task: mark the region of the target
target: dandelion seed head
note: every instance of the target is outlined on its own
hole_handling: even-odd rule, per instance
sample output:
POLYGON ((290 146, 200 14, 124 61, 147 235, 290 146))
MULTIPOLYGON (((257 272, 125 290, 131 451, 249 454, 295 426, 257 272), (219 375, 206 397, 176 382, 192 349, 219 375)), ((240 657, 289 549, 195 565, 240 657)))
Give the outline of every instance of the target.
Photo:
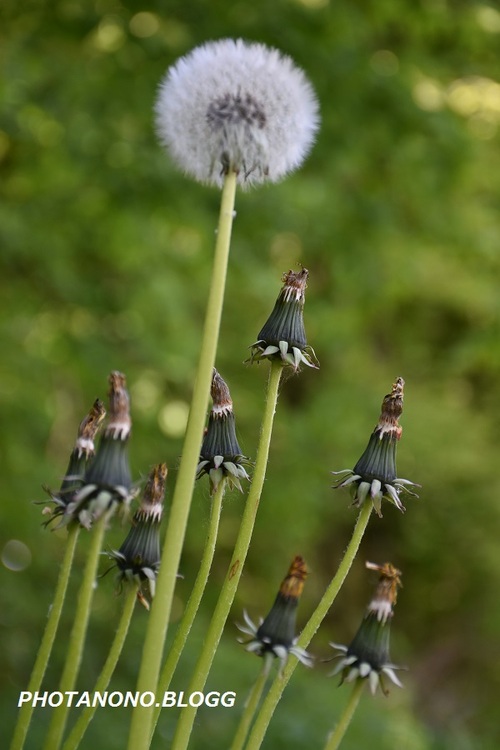
POLYGON ((311 148, 319 123, 318 104, 313 89, 303 72, 286 56, 276 50, 257 43, 247 43, 242 40, 225 39, 199 46, 177 62, 168 72, 161 84, 155 108, 157 129, 160 139, 180 168, 198 181, 221 186, 226 173, 231 170, 237 171, 239 184, 245 186, 278 180, 300 165, 311 148))

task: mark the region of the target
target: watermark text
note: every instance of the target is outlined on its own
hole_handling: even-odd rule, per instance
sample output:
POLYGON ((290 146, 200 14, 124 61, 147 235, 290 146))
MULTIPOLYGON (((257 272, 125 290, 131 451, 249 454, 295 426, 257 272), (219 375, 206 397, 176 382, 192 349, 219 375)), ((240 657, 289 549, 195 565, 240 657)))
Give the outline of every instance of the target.
POLYGON ((190 706, 197 708, 204 705, 210 708, 221 706, 227 708, 234 707, 236 700, 236 693, 231 691, 222 692, 214 691, 205 693, 198 691, 191 693, 168 691, 159 696, 152 692, 112 691, 94 692, 64 691, 38 691, 34 692, 20 691, 17 707, 27 703, 34 707, 44 707, 56 708, 63 705, 69 707, 104 707, 149 707, 154 706, 162 708, 186 707, 190 706))

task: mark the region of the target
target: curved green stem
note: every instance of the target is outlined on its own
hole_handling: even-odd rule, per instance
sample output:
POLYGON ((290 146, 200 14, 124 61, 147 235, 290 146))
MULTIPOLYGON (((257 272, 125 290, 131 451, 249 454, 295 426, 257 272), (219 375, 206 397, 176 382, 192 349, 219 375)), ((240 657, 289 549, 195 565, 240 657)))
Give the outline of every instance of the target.
MULTIPOLYGON (((249 547, 266 472, 274 418, 282 369, 282 361, 272 361, 270 371, 267 395, 253 478, 229 569, 220 593, 216 607, 206 635, 202 652, 195 667, 193 676, 187 694, 197 691, 203 691, 236 591, 249 547)), ((190 706, 182 710, 171 750, 184 750, 188 744, 197 708, 190 706)))
MULTIPOLYGON (((128 631, 137 598, 137 585, 130 585, 127 592, 119 624, 112 644, 105 663, 93 689, 93 693, 106 691, 123 648, 128 631)), ((63 750, 76 750, 80 743, 97 709, 97 705, 92 705, 85 708, 79 717, 69 736, 63 746, 63 750)))
MULTIPOLYGON (((250 693, 248 698, 230 749, 231 750, 243 750, 245 741, 254 716, 256 711, 269 674, 270 663, 266 657, 261 671, 250 693)), ((268 653, 267 656, 273 656, 268 653)))
MULTIPOLYGON (((76 524, 72 524, 69 528, 64 555, 60 570, 53 602, 50 611, 27 689, 32 694, 38 691, 42 683, 47 666, 57 630, 69 579, 80 527, 76 524)), ((31 701, 22 705, 20 710, 10 750, 22 750, 29 728, 34 708, 31 701)))
MULTIPOLYGON (((161 695, 168 690, 169 685, 188 637, 206 586, 214 555, 218 531, 223 498, 226 481, 224 477, 219 484, 213 498, 208 533, 199 570, 188 602, 163 668, 158 684, 157 694, 161 695)), ((153 719, 153 732, 159 717, 162 707, 155 707, 153 719)))
MULTIPOLYGON (((156 691, 163 650, 173 598, 177 573, 186 530, 209 397, 209 393, 215 359, 223 302, 233 216, 236 181, 236 173, 228 172, 224 182, 211 283, 197 374, 179 470, 171 507, 169 521, 162 554, 162 562, 157 583, 157 590, 148 622, 137 686, 139 692, 156 691)), ((150 740, 153 716, 153 707, 138 707, 134 708, 129 736, 128 750, 147 750, 150 740)))
MULTIPOLYGON (((350 569, 358 550, 362 538, 368 524, 373 505, 369 497, 361 509, 351 538, 338 569, 316 609, 302 632, 298 642, 299 646, 306 649, 333 603, 350 569)), ((282 675, 278 675, 271 686, 258 715, 247 744, 246 750, 259 750, 275 709, 298 663, 296 657, 290 656, 282 675)))
MULTIPOLYGON (((67 655, 59 687, 59 691, 63 693, 73 690, 77 677, 81 661, 93 595, 96 576, 108 515, 104 514, 96 524, 92 532, 88 554, 82 582, 79 592, 73 626, 71 631, 67 655)), ((61 744, 69 710, 69 706, 64 701, 60 706, 54 709, 52 718, 44 746, 44 750, 58 750, 61 744)))
POLYGON ((352 692, 348 702, 335 728, 328 738, 324 750, 337 750, 344 736, 346 731, 350 724, 357 707, 366 681, 358 678, 352 692))

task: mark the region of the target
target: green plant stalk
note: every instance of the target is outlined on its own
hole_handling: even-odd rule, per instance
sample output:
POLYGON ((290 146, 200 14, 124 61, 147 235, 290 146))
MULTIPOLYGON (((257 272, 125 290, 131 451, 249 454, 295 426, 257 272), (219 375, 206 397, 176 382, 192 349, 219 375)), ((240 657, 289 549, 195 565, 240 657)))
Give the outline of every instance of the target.
POLYGON ((252 721, 255 714, 263 691, 269 674, 269 669, 270 665, 266 657, 264 663, 251 691, 248 698, 231 746, 230 750, 243 750, 245 741, 252 721))
MULTIPOLYGON (((123 648, 129 628, 137 597, 138 586, 134 584, 127 586, 127 591, 119 624, 113 642, 102 670, 96 682, 93 693, 106 691, 123 648)), ((76 750, 80 743, 97 709, 97 705, 85 707, 68 737, 63 745, 63 750, 76 750)))
MULTIPOLYGON (((225 580, 211 621, 205 639, 202 651, 194 670, 193 676, 187 694, 203 690, 237 589, 249 547, 266 472, 275 411, 278 397, 279 384, 283 367, 281 361, 276 360, 271 363, 265 407, 253 478, 233 554, 225 580)), ((185 750, 188 744, 197 709, 191 705, 182 710, 172 744, 172 750, 185 750)))
MULTIPOLYGON (((169 521, 162 554, 162 563, 158 577, 156 593, 148 622, 137 686, 139 692, 156 692, 163 651, 173 599, 177 573, 185 535, 208 404, 222 311, 232 225, 237 175, 230 171, 225 178, 222 196, 213 268, 199 362, 181 460, 170 512, 169 521)), ((153 717, 153 707, 137 706, 133 711, 129 735, 128 750, 145 750, 149 747, 153 717)))
MULTIPOLYGON (((81 661, 92 601, 96 576, 108 515, 104 514, 97 522, 92 532, 82 583, 79 591, 74 621, 70 636, 68 650, 59 687, 59 691, 63 693, 73 690, 77 677, 81 661)), ((54 708, 52 718, 44 746, 44 750, 58 750, 61 744, 70 707, 63 702, 60 707, 54 708)))
MULTIPOLYGON (((75 523, 69 527, 63 559, 60 570, 53 601, 27 689, 32 694, 38 691, 42 683, 49 659, 57 630, 65 598, 80 527, 75 523)), ((10 750, 22 750, 28 731, 34 709, 31 701, 23 704, 20 710, 10 750)))
POLYGON ((351 693, 349 700, 335 728, 328 738, 324 750, 337 750, 351 722, 359 702, 365 683, 364 679, 358 678, 351 693))
MULTIPOLYGON (((369 496, 365 501, 359 513, 353 533, 337 571, 316 609, 298 639, 298 645, 306 649, 332 605, 350 569, 358 550, 369 520, 373 505, 369 496)), ((296 657, 290 656, 282 674, 277 676, 273 682, 258 714, 245 750, 259 750, 275 709, 298 663, 296 657)))
MULTIPOLYGON (((207 537, 198 573, 188 602, 163 668, 158 684, 157 694, 161 695, 168 690, 169 686, 188 637, 202 598, 206 586, 214 555, 226 481, 224 477, 219 484, 213 497, 207 537)), ((161 711, 161 707, 155 707, 153 718, 153 733, 161 711)))

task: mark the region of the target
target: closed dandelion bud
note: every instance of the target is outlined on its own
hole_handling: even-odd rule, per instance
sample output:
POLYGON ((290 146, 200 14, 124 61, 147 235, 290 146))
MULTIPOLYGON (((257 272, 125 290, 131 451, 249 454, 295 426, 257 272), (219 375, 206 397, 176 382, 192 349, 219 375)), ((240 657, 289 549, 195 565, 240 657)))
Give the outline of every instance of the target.
POLYGON ((401 511, 405 511, 399 495, 403 490, 416 497, 417 495, 408 488, 412 486, 419 486, 409 480, 397 477, 396 462, 397 445, 402 435, 402 428, 398 422, 403 410, 404 380, 400 376, 393 385, 391 393, 385 396, 382 405, 381 415, 364 452, 352 470, 342 470, 333 474, 344 474, 344 478, 336 485, 335 489, 350 486, 353 497, 353 505, 360 507, 369 495, 377 514, 381 517, 381 499, 387 499, 401 511))
POLYGON ((46 525, 56 518, 63 515, 66 509, 71 502, 82 485, 86 467, 95 454, 95 447, 94 443, 95 437, 101 425, 106 413, 104 404, 97 398, 90 411, 79 425, 78 434, 69 462, 68 468, 57 493, 45 488, 55 505, 54 509, 44 508, 43 514, 49 513, 50 517, 46 523, 46 525))
POLYGON ((104 513, 119 505, 127 508, 133 495, 131 477, 128 459, 128 440, 131 428, 131 421, 129 411, 129 398, 124 374, 117 372, 112 372, 109 379, 110 384, 109 399, 109 422, 102 436, 94 459, 86 470, 83 485, 67 508, 66 513, 67 520, 75 519, 87 529, 104 513))
POLYGON ((264 620, 261 619, 259 626, 255 625, 245 611, 244 613, 245 625, 238 625, 239 630, 253 637, 250 641, 245 643, 247 650, 255 653, 261 657, 279 657, 283 670, 290 652, 307 666, 312 666, 312 657, 303 649, 297 646, 296 627, 296 612, 307 574, 307 567, 302 557, 296 556, 293 560, 287 575, 282 583, 272 608, 264 620))
POLYGON ((297 372, 301 363, 317 369, 319 365, 312 348, 308 346, 305 331, 303 319, 303 312, 308 274, 308 270, 303 268, 298 273, 291 270, 283 275, 283 286, 270 316, 258 335, 258 339, 251 347, 251 362, 267 359, 280 359, 284 365, 289 365, 297 372))
POLYGON ((145 597, 141 587, 146 584, 151 600, 154 596, 156 581, 161 559, 160 546, 160 530, 167 473, 167 467, 165 463, 155 466, 151 471, 143 493, 140 506, 134 515, 132 521, 132 527, 119 550, 108 553, 110 557, 114 559, 119 570, 118 578, 121 584, 125 581, 134 582, 139 585, 138 598, 145 607, 149 610, 149 602, 145 597))
POLYGON ((213 402, 208 424, 200 452, 200 460, 197 467, 197 479, 205 474, 209 476, 212 491, 216 490, 221 480, 226 477, 230 485, 242 491, 240 479, 250 479, 243 465, 249 461, 243 456, 236 436, 235 421, 230 393, 227 385, 218 372, 214 368, 211 389, 211 394, 213 402))
POLYGON ((274 49, 241 40, 224 39, 199 46, 177 62, 168 72, 161 85, 155 109, 159 137, 181 169, 200 182, 222 185, 224 175, 231 171, 238 175, 238 182, 244 186, 278 180, 301 164, 312 145, 319 121, 317 100, 311 86, 303 73, 290 59, 274 49))
POLYGON ((380 575, 375 594, 370 602, 365 616, 353 640, 349 646, 331 643, 332 647, 341 652, 337 657, 340 661, 332 675, 341 673, 342 681, 351 682, 357 679, 368 679, 372 694, 380 686, 384 694, 389 694, 383 682, 386 675, 396 686, 403 687, 394 670, 401 669, 392 663, 389 655, 390 625, 393 614, 393 607, 396 603, 398 586, 401 586, 400 572, 388 562, 381 566, 371 563, 366 563, 367 568, 378 571, 380 575))

